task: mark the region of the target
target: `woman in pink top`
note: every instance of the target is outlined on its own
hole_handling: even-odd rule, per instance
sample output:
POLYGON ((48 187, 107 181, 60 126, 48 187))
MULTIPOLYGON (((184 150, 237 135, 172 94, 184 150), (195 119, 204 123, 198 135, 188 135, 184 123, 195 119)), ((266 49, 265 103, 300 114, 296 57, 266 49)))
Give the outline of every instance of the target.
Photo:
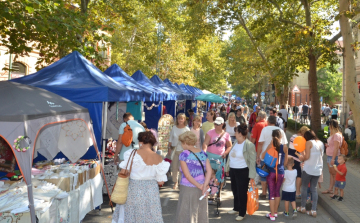
POLYGON ((329 142, 325 145, 326 147, 327 163, 330 175, 330 180, 329 189, 326 190, 321 193, 326 194, 333 194, 333 189, 335 182, 336 171, 335 171, 333 165, 338 165, 337 158, 338 160, 338 155, 340 155, 340 148, 342 144, 343 138, 343 137, 339 128, 339 125, 337 120, 331 120, 330 123, 330 136, 327 141, 329 142))
MULTIPOLYGON (((226 126, 225 122, 224 124, 224 119, 221 117, 217 117, 215 121, 214 120, 215 129, 209 130, 206 135, 203 147, 203 150, 207 153, 209 160, 213 159, 216 160, 220 160, 221 162, 222 168, 222 172, 218 171, 217 170, 216 175, 217 181, 221 183, 220 187, 220 191, 222 190, 224 178, 225 173, 224 172, 225 159, 229 152, 230 152, 232 145, 231 139, 229 133, 225 132, 226 126)), ((220 199, 220 195, 219 193, 219 197, 220 199)), ((212 168, 215 169, 217 168, 212 168)))

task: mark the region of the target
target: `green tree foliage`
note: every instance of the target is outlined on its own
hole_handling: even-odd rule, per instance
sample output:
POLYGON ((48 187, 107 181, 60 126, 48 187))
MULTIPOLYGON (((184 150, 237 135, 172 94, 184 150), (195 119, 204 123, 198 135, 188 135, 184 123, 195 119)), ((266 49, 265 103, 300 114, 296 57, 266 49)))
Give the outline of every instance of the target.
POLYGON ((318 77, 318 81, 317 83, 319 91, 319 95, 322 97, 324 102, 332 104, 333 103, 340 100, 342 95, 342 75, 343 74, 338 71, 339 65, 332 67, 328 64, 326 67, 319 69, 317 73, 318 77))
POLYGON ((9 0, 7 1, 0 1, 0 27, 1 45, 6 46, 9 53, 20 55, 26 55, 34 50, 39 52, 40 58, 37 63, 38 68, 55 61, 56 59, 64 56, 73 50, 78 50, 89 58, 94 60, 99 66, 103 62, 96 49, 96 43, 103 40, 106 41, 106 35, 98 31, 102 28, 102 24, 96 23, 88 13, 81 12, 80 8, 70 2, 66 3, 65 1, 57 0, 52 1, 46 0, 9 0))

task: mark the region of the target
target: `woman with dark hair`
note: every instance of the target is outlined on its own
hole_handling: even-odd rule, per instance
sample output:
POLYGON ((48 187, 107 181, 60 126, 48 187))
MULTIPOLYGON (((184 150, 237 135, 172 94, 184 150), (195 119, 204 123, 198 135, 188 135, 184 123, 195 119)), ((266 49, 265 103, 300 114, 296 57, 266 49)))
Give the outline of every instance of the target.
MULTIPOLYGON (((208 131, 205 137, 204 146, 203 144, 203 149, 207 154, 209 159, 211 160, 212 159, 221 161, 222 169, 223 171, 218 171, 217 170, 216 175, 217 181, 221 183, 220 186, 220 192, 222 189, 224 180, 224 168, 225 164, 224 160, 229 152, 230 152, 232 145, 230 135, 225 131, 226 127, 226 124, 224 123, 224 119, 218 116, 214 122, 216 128, 209 131, 208 131)), ((219 192, 219 198, 221 197, 219 192)))
POLYGON ((224 104, 220 109, 220 115, 225 121, 227 117, 227 112, 224 104))
POLYGON ((247 125, 244 123, 236 127, 234 127, 235 131, 235 135, 236 139, 233 145, 229 154, 229 158, 226 164, 225 170, 228 177, 230 174, 231 182, 231 189, 233 193, 234 199, 234 209, 228 212, 230 214, 240 214, 236 218, 237 222, 241 220, 245 217, 247 205, 247 194, 248 186, 250 179, 254 179, 256 175, 256 171, 255 167, 256 163, 256 152, 255 147, 253 143, 247 139, 248 130, 247 125))
MULTIPOLYGON (((139 149, 135 153, 133 160, 132 166, 126 167, 131 170, 129 183, 127 200, 124 205, 117 205, 113 216, 112 223, 135 222, 163 222, 159 191, 159 186, 162 186, 167 180, 166 172, 168 172, 170 164, 164 161, 161 156, 153 152, 152 148, 156 142, 154 135, 150 131, 145 132, 138 133, 139 149)), ((120 168, 124 171, 133 149, 130 149, 124 153, 124 161, 119 164, 120 168)))
POLYGON ((306 141, 305 150, 302 155, 298 155, 299 158, 304 164, 302 176, 301 197, 301 207, 297 207, 297 211, 303 213, 307 212, 305 208, 307 197, 307 190, 310 182, 310 189, 312 196, 312 210, 306 214, 316 217, 317 214, 316 211, 318 199, 317 186, 319 178, 322 172, 323 166, 323 159, 324 147, 323 143, 319 140, 314 132, 310 130, 304 133, 304 137, 306 141))
POLYGON ((287 164, 288 158, 288 151, 287 147, 281 144, 281 139, 282 135, 280 129, 275 129, 272 133, 272 140, 264 153, 262 153, 261 157, 262 161, 265 157, 265 155, 273 146, 278 153, 278 165, 274 168, 269 168, 270 173, 267 177, 267 182, 269 190, 269 199, 270 209, 271 213, 266 214, 266 217, 270 218, 273 222, 277 216, 277 212, 280 202, 280 189, 283 182, 284 176, 284 168, 287 164))
POLYGON ((329 131, 330 129, 330 136, 327 140, 327 144, 325 144, 326 150, 327 159, 327 163, 330 175, 330 181, 329 188, 321 193, 326 194, 333 194, 333 193, 335 182, 336 171, 334 170, 333 165, 338 165, 337 158, 338 160, 338 155, 340 155, 340 148, 342 144, 343 140, 343 137, 339 128, 339 126, 338 121, 334 119, 330 121, 329 131))

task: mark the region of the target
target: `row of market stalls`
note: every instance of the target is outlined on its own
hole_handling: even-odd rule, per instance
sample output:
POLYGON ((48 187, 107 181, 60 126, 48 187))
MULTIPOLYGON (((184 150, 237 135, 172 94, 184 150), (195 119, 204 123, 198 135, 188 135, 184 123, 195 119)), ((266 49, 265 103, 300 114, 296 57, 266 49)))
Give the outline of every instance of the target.
MULTIPOLYGON (((2 109, 0 109, 0 132, 2 143, 0 150, 4 150, 9 147, 15 155, 14 159, 4 160, 5 164, 13 165, 9 170, 14 170, 13 166, 17 164, 19 170, 24 178, 24 184, 21 194, 28 193, 28 201, 20 200, 25 206, 25 214, 28 210, 25 205, 29 205, 31 222, 35 223, 36 218, 41 222, 75 222, 79 222, 84 218, 85 214, 102 203, 102 181, 99 173, 102 168, 101 155, 105 147, 105 140, 118 132, 123 113, 131 112, 138 121, 144 118, 149 128, 156 128, 164 108, 174 117, 178 112, 184 112, 191 108, 196 111, 197 105, 195 98, 204 94, 199 89, 188 85, 173 83, 169 79, 162 80, 156 75, 149 79, 140 70, 129 76, 118 65, 114 64, 103 73, 79 53, 75 51, 65 57, 36 73, 6 82, 0 83, 2 109), (44 188, 39 182, 45 178, 49 182, 55 184, 58 192, 44 200, 35 184, 44 188), (49 169, 43 171, 39 168, 34 170, 33 166, 41 160, 46 166, 52 160, 51 164, 56 164, 56 160, 60 160, 61 165, 48 165, 49 169), (40 202, 44 207, 40 212, 38 206, 40 202), (99 161, 88 161, 95 158, 99 161), (69 161, 64 163, 64 158, 69 161), (60 199, 59 194, 63 195, 60 199)), ((18 187, 3 188, 8 193, 15 194, 19 193, 18 187)), ((3 174, 9 171, 3 168, 3 174)), ((0 196, 0 205, 4 197, 0 196)), ((0 156, 0 168, 2 163, 0 156)))

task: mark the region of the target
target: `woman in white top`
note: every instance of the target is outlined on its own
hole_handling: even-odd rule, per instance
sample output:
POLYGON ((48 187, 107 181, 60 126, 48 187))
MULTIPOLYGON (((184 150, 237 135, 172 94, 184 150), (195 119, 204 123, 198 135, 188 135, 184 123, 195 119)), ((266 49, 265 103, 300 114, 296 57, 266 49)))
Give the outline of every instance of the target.
POLYGON ((232 142, 233 144, 236 139, 235 134, 235 127, 236 127, 241 124, 240 123, 236 121, 235 113, 231 112, 232 113, 229 113, 227 122, 226 123, 226 132, 229 133, 232 142))
POLYGON ((304 162, 302 177, 301 196, 301 206, 296 209, 304 214, 306 211, 305 207, 306 203, 307 195, 308 184, 310 183, 310 189, 312 196, 312 210, 306 214, 316 217, 316 211, 318 199, 317 186, 320 175, 322 174, 323 164, 324 145, 317 137, 313 130, 305 132, 304 137, 307 141, 305 147, 304 155, 299 155, 299 159, 304 162))
POLYGON ((178 185, 179 163, 179 155, 182 153, 183 149, 180 142, 179 141, 179 136, 183 133, 191 130, 187 127, 187 123, 185 114, 180 112, 177 116, 175 125, 173 127, 170 133, 168 153, 171 154, 172 163, 171 168, 172 175, 172 179, 174 183, 173 189, 176 189, 178 185))
MULTIPOLYGON (((127 200, 125 204, 116 206, 113 216, 112 223, 125 223, 145 222, 143 223, 152 222, 163 222, 159 191, 159 186, 162 186, 167 180, 166 172, 168 172, 170 164, 167 162, 163 161, 162 157, 151 150, 156 141, 154 136, 150 131, 139 133, 138 137, 139 143, 139 149, 136 151, 131 169, 127 200)), ((124 161, 119 164, 120 168, 125 169, 131 153, 134 149, 130 149, 124 153, 124 161)), ((130 169, 130 164, 127 168, 130 169)))
POLYGON ((256 175, 256 171, 255 167, 256 163, 256 153, 255 146, 252 142, 247 139, 248 130, 247 125, 244 123, 236 127, 236 133, 235 131, 236 140, 229 154, 229 158, 227 164, 226 162, 225 171, 227 176, 231 175, 230 176, 231 180, 231 189, 233 193, 234 199, 234 209, 228 212, 230 214, 234 214, 239 213, 239 216, 235 217, 237 221, 241 221, 245 217, 247 205, 247 195, 248 187, 250 179, 254 179, 256 175))

